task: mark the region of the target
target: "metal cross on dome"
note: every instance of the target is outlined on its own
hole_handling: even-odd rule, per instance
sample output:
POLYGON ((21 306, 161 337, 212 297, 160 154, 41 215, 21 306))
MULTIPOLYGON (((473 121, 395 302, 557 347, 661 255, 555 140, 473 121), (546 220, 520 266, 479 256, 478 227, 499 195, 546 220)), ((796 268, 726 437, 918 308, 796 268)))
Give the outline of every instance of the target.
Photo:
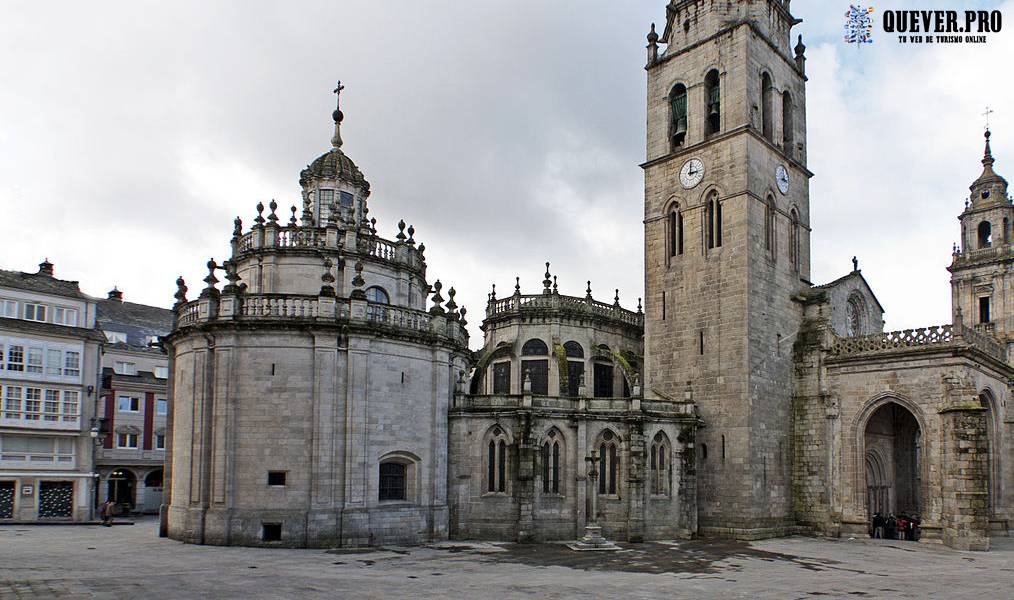
POLYGON ((987 105, 984 113, 982 113, 985 118, 985 129, 989 131, 989 117, 994 111, 989 107, 987 105))

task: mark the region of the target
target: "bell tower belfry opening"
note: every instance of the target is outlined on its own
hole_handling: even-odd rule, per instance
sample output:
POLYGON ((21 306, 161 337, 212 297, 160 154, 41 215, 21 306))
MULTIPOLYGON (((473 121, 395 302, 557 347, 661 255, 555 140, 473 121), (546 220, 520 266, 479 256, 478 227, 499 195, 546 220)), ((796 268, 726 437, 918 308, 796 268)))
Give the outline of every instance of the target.
POLYGON ((673 0, 667 5, 664 31, 648 33, 647 92, 647 136, 645 172, 645 346, 646 394, 673 399, 693 398, 705 423, 697 438, 699 526, 702 534, 756 537, 781 534, 791 523, 791 431, 792 347, 803 316, 796 298, 809 285, 810 255, 808 180, 812 174, 806 169, 805 46, 791 43, 791 28, 800 21, 790 14, 788 0, 760 0, 730 3, 701 0, 673 0))

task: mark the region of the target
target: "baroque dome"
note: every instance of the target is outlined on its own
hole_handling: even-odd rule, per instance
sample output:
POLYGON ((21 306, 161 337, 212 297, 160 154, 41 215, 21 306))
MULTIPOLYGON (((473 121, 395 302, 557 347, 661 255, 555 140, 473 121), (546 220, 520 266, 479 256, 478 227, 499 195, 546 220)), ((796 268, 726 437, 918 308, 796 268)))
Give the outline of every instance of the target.
POLYGON ((336 179, 353 184, 363 189, 365 193, 369 193, 369 185, 362 172, 349 157, 342 152, 339 148, 335 147, 320 156, 310 163, 300 174, 300 185, 304 186, 314 179, 336 179))

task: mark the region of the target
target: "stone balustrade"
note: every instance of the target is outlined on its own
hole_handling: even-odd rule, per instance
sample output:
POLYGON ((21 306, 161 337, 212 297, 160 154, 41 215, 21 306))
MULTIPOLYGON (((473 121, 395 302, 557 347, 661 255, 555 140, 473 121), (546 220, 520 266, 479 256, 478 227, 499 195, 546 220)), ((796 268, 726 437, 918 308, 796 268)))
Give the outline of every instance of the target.
POLYGON ((953 265, 962 265, 977 262, 984 262, 994 260, 1004 259, 1014 254, 1014 246, 1007 244, 973 250, 966 250, 953 254, 953 265))
POLYGON ((888 332, 882 332, 864 336, 850 337, 840 337, 832 333, 831 355, 840 357, 862 355, 901 350, 962 345, 969 345, 1002 362, 1007 362, 1007 354, 1004 346, 992 338, 966 326, 941 325, 888 332))
POLYGON ((176 307, 177 329, 207 324, 233 321, 254 322, 280 322, 343 323, 373 327, 378 330, 410 335, 429 334, 458 341, 467 345, 467 330, 456 316, 431 314, 425 311, 371 302, 359 299, 287 294, 243 294, 202 297, 176 307))
POLYGON ((522 295, 515 295, 490 301, 487 306, 486 312, 487 318, 498 316, 504 316, 532 311, 557 312, 565 312, 581 316, 595 315, 638 327, 643 327, 644 317, 643 313, 624 309, 614 304, 608 304, 590 299, 554 294, 522 295))
POLYGON ((321 250, 328 249, 352 254, 359 253, 381 261, 416 269, 424 269, 425 261, 422 252, 412 241, 392 241, 384 239, 369 232, 342 229, 335 225, 325 227, 266 224, 255 226, 245 233, 238 234, 233 240, 233 255, 237 257, 267 249, 280 250, 321 250))
POLYGON ((688 417, 694 417, 694 404, 690 402, 678 402, 655 400, 645 400, 639 397, 619 398, 595 398, 552 396, 537 396, 521 394, 473 394, 458 396, 455 407, 461 409, 502 409, 507 410, 528 407, 549 410, 607 412, 624 412, 632 410, 688 417), (526 404, 526 399, 530 399, 530 404, 526 404))

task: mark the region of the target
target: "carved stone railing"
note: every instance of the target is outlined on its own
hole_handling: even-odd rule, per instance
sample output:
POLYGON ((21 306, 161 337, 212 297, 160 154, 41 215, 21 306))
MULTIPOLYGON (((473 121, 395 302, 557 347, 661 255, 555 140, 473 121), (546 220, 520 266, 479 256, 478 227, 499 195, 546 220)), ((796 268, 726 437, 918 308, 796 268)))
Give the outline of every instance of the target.
POLYGON ((362 299, 336 298, 332 296, 322 296, 283 294, 243 294, 225 294, 215 297, 203 297, 185 304, 177 309, 177 329, 213 322, 246 321, 283 321, 323 323, 339 322, 373 328, 381 335, 386 331, 401 334, 430 334, 455 341, 467 346, 468 333, 459 318, 449 315, 432 315, 426 311, 370 302, 362 299))
POLYGON ((252 295, 242 295, 240 305, 240 316, 245 317, 263 319, 315 318, 319 315, 318 297, 314 296, 279 295, 252 295))
POLYGON ((941 347, 951 345, 958 345, 961 340, 965 343, 1002 362, 1006 362, 1007 356, 1004 346, 992 338, 966 326, 942 325, 888 332, 856 337, 842 337, 834 336, 830 349, 833 356, 851 356, 910 349, 941 347))
POLYGON ((1004 244, 991 247, 972 250, 967 250, 953 254, 953 264, 957 265, 1006 258, 1014 254, 1014 246, 1007 244, 1004 244))
POLYGON ((177 309, 177 313, 178 317, 177 322, 177 326, 180 327, 188 326, 197 323, 199 320, 199 301, 195 300, 185 304, 177 309))
POLYGON ((372 237, 368 240, 367 253, 371 256, 373 256, 387 260, 395 260, 397 256, 397 245, 381 238, 372 237))
MULTIPOLYGON (((602 412, 620 412, 645 410, 649 412, 694 417, 694 404, 690 402, 678 402, 654 400, 643 400, 639 398, 583 398, 563 396, 531 396, 531 409, 602 412), (639 401, 641 409, 634 408, 639 401)), ((526 396, 521 394, 471 394, 458 397, 455 407, 463 409, 486 409, 495 410, 529 408, 525 403, 526 396)))
POLYGON ((390 241, 371 233, 353 229, 345 230, 333 224, 326 227, 281 225, 256 225, 248 231, 233 238, 233 248, 234 256, 239 256, 264 249, 279 250, 304 250, 329 249, 362 254, 383 261, 414 269, 425 269, 425 261, 422 251, 411 241, 390 241))
POLYGON ((324 231, 319 229, 306 227, 302 227, 290 228, 292 227, 277 231, 275 246, 283 248, 321 248, 326 246, 326 236, 324 231))
POLYGON ((995 331, 995 322, 989 322, 985 323, 979 323, 974 325, 975 331, 985 334, 992 335, 995 331))
POLYGON ((599 316, 619 321, 626 324, 643 327, 643 313, 630 311, 613 304, 609 304, 593 300, 556 294, 516 295, 498 299, 488 303, 486 311, 487 317, 491 317, 534 310, 545 311, 556 311, 599 316))

